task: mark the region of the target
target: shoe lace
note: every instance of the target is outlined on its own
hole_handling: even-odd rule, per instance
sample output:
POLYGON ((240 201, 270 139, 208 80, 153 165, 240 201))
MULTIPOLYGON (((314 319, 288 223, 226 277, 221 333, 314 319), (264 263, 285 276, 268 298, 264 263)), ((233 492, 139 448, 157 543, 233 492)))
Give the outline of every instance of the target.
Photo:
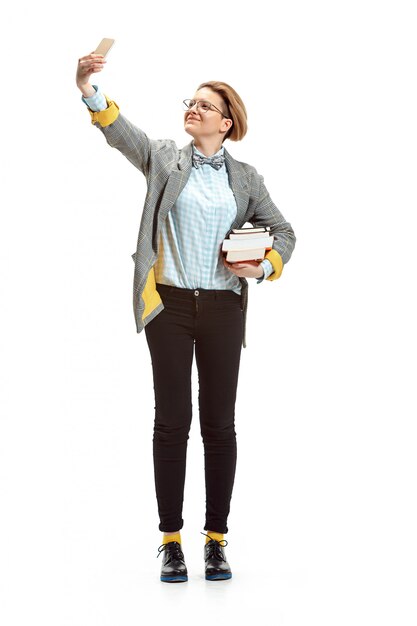
POLYGON ((159 545, 157 559, 164 550, 169 551, 171 559, 184 560, 184 555, 181 549, 181 545, 177 542, 168 542, 160 546, 159 545))
POLYGON ((217 559, 222 561, 227 562, 223 555, 221 550, 219 546, 224 547, 228 545, 228 541, 224 540, 219 541, 202 532, 199 533, 211 538, 211 542, 207 543, 207 559, 212 558, 213 556, 217 559))

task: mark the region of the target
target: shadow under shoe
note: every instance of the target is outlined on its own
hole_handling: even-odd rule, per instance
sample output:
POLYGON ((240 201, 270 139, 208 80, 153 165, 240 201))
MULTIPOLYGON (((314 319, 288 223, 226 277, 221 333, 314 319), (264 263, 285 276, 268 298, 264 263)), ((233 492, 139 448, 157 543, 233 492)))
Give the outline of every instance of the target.
POLYGON ((184 556, 181 548, 181 544, 175 541, 172 541, 161 545, 158 549, 158 553, 157 558, 163 551, 164 553, 161 571, 160 580, 164 582, 184 582, 188 580, 188 572, 184 560, 184 556))
POLYGON ((204 547, 205 573, 205 580, 224 580, 232 578, 232 573, 229 565, 226 559, 224 548, 228 543, 226 540, 221 540, 220 542, 212 538, 204 547), (223 542, 225 542, 223 547, 223 542))

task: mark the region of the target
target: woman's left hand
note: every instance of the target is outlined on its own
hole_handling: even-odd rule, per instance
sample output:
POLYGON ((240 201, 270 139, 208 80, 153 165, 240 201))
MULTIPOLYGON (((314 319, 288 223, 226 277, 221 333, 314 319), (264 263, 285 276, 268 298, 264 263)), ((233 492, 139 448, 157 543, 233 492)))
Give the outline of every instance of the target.
POLYGON ((261 278, 264 273, 263 268, 260 263, 256 261, 252 261, 229 263, 223 257, 223 262, 226 267, 238 277, 257 278, 261 278))

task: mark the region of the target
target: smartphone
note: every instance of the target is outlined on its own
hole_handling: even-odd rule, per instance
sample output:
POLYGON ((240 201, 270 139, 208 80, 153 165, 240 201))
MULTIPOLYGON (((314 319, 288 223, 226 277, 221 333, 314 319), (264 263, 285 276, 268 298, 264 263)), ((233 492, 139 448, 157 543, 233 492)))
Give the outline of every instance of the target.
POLYGON ((103 38, 98 46, 93 53, 98 54, 102 54, 105 58, 108 53, 112 47, 115 41, 114 39, 108 38, 103 38))

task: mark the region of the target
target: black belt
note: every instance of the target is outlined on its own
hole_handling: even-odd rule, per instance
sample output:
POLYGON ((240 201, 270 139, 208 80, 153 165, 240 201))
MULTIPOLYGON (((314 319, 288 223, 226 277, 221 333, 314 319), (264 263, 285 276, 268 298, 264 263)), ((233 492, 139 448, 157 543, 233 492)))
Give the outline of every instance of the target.
POLYGON ((209 299, 233 300, 240 301, 241 295, 229 289, 207 289, 201 288, 193 289, 181 288, 176 286, 168 285, 160 283, 156 283, 156 287, 157 291, 166 296, 171 295, 185 300, 196 299, 196 298, 204 300, 209 299))

